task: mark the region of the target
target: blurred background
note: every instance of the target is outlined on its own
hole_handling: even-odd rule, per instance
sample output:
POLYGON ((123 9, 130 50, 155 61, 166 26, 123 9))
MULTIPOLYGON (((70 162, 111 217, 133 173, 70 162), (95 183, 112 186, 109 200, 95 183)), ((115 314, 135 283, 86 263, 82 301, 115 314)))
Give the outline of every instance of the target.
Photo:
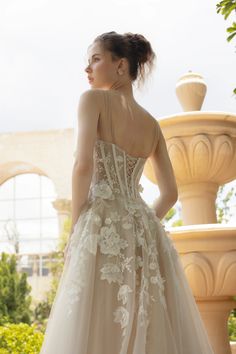
MULTIPOLYGON (((21 254, 21 264, 31 277, 35 269, 39 276, 49 275, 46 263, 48 254, 57 250, 62 221, 69 215, 68 203, 70 196, 71 172, 77 125, 77 107, 80 94, 90 88, 85 70, 87 63, 87 48, 98 34, 109 31, 141 33, 150 41, 157 56, 156 67, 143 88, 134 92, 136 99, 159 120, 182 111, 180 104, 175 93, 175 86, 179 78, 189 70, 200 73, 207 84, 207 93, 201 111, 214 111, 235 112, 236 100, 233 91, 236 83, 235 58, 235 44, 226 40, 226 29, 229 25, 229 21, 225 21, 221 14, 217 14, 215 1, 197 0, 165 1, 153 0, 102 0, 98 1, 24 0, 1 0, 0 9, 0 179, 0 251, 21 254)), ((219 222, 232 223, 236 220, 235 180, 225 186, 217 198, 219 222)), ((158 187, 152 183, 143 175, 140 182, 144 188, 142 196, 150 205, 158 195, 158 187)), ((166 219, 167 226, 179 223, 181 209, 178 201, 166 219)))

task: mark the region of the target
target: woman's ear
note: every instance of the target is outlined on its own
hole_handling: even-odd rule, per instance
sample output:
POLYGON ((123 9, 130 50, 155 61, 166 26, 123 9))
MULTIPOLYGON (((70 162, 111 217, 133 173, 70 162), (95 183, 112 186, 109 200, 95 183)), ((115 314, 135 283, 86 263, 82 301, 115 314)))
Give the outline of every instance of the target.
POLYGON ((121 58, 118 65, 117 70, 117 72, 119 75, 123 75, 126 71, 127 73, 128 67, 128 60, 125 58, 121 58))

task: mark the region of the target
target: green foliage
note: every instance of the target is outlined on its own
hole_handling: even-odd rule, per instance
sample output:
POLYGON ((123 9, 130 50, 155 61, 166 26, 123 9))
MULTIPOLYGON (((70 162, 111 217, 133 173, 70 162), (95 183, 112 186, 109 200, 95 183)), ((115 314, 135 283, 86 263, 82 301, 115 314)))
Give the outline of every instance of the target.
POLYGON ((71 228, 72 222, 72 221, 71 217, 68 217, 65 221, 63 226, 63 230, 61 235, 60 236, 58 246, 58 251, 61 252, 63 251, 66 245, 71 228))
POLYGON ((225 21, 234 9, 236 12, 236 0, 223 0, 216 4, 217 9, 217 13, 221 12, 222 16, 223 14, 224 16, 225 21))
POLYGON ((168 222, 171 218, 172 219, 176 214, 176 212, 175 208, 171 207, 173 208, 169 209, 169 210, 165 216, 164 220, 168 222))
POLYGON ((31 287, 27 282, 27 273, 18 273, 16 267, 17 263, 15 255, 9 255, 3 252, 1 255, 0 264, 0 326, 6 322, 17 323, 22 322, 30 324, 31 320, 32 311, 30 309, 30 305, 32 299, 30 295, 31 287))
POLYGON ((230 203, 233 196, 236 196, 235 187, 231 187, 231 189, 227 192, 225 192, 225 185, 221 185, 218 191, 216 204, 217 218, 217 223, 223 223, 223 222, 227 223, 232 215, 230 212, 231 208, 230 203))
POLYGON ((46 327, 48 320, 48 319, 52 305, 52 303, 47 299, 42 301, 37 304, 34 310, 34 323, 38 330, 39 330, 43 333, 45 333, 46 327))
POLYGON ((183 222, 182 219, 179 219, 177 220, 173 222, 172 221, 171 227, 174 227, 183 226, 183 222))
POLYGON ((34 325, 30 326, 28 324, 22 323, 17 324, 5 323, 5 325, 0 327, 0 354, 34 354, 39 353, 43 340, 43 335, 41 332, 37 331, 34 325))
MULTIPOLYGON (((232 11, 236 11, 236 0, 224 0, 219 3, 216 4, 217 9, 217 13, 221 13, 224 17, 225 21, 228 17, 232 12, 232 11)), ((227 38, 228 43, 230 41, 231 41, 236 34, 236 22, 233 22, 231 26, 227 28, 227 32, 230 33, 231 33, 227 38)))
MULTIPOLYGON (((164 225, 167 221, 168 223, 177 213, 177 211, 175 207, 172 207, 167 213, 164 218, 164 225)), ((179 219, 175 221, 172 221, 171 227, 182 226, 183 224, 182 219, 179 219)))
MULTIPOLYGON (((217 13, 221 13, 224 17, 225 21, 228 17, 233 11, 236 12, 236 0, 223 0, 216 4, 217 12, 217 13)), ((227 32, 231 34, 227 37, 227 41, 230 42, 236 35, 236 22, 233 22, 231 26, 226 29, 227 32)), ((233 92, 236 96, 236 87, 233 91, 233 92)))
POLYGON ((236 310, 235 308, 230 314, 228 321, 228 332, 230 341, 236 341, 236 312, 235 314, 236 310))
POLYGON ((236 34, 236 22, 233 22, 232 26, 227 28, 227 32, 231 33, 231 35, 227 37, 227 41, 231 41, 232 39, 236 34))

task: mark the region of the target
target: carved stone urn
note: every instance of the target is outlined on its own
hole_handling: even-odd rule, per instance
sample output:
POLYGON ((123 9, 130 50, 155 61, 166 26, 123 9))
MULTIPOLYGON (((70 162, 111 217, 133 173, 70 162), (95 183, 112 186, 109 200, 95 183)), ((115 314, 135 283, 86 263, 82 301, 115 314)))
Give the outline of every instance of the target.
MULTIPOLYGON (((184 270, 192 290, 213 347, 215 354, 232 354, 228 337, 227 323, 230 312, 236 305, 234 298, 236 294, 236 220, 235 226, 217 223, 215 200, 219 187, 224 184, 236 179, 236 115, 229 112, 200 111, 206 90, 206 85, 199 74, 189 73, 182 76, 176 86, 176 93, 185 112, 162 118, 159 121, 163 133, 165 137, 168 151, 175 174, 182 211, 183 226, 169 228, 171 237, 180 255, 184 270)), ((154 183, 158 183, 155 178, 151 164, 148 159, 144 168, 144 175, 154 183)))
POLYGON ((207 90, 207 86, 202 77, 200 74, 194 73, 190 70, 189 72, 181 77, 178 81, 176 85, 176 94, 184 111, 198 111, 201 109, 205 96, 207 90))

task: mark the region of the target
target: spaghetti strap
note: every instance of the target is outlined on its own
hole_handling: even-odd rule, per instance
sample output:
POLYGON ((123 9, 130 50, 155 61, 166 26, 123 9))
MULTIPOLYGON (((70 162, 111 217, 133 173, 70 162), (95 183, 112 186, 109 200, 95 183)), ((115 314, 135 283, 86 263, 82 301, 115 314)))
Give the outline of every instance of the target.
POLYGON ((107 122, 110 127, 110 130, 111 140, 114 144, 115 142, 114 133, 112 121, 112 112, 110 99, 110 95, 104 90, 105 99, 105 103, 106 109, 105 110, 106 112, 107 122))
POLYGON ((156 146, 157 138, 158 135, 159 137, 159 131, 157 121, 155 120, 154 136, 152 147, 151 154, 153 153, 156 146))
POLYGON ((110 95, 106 95, 108 96, 108 118, 110 122, 111 139, 115 145, 115 142, 116 144, 115 140, 113 127, 112 114, 111 104, 110 95))

